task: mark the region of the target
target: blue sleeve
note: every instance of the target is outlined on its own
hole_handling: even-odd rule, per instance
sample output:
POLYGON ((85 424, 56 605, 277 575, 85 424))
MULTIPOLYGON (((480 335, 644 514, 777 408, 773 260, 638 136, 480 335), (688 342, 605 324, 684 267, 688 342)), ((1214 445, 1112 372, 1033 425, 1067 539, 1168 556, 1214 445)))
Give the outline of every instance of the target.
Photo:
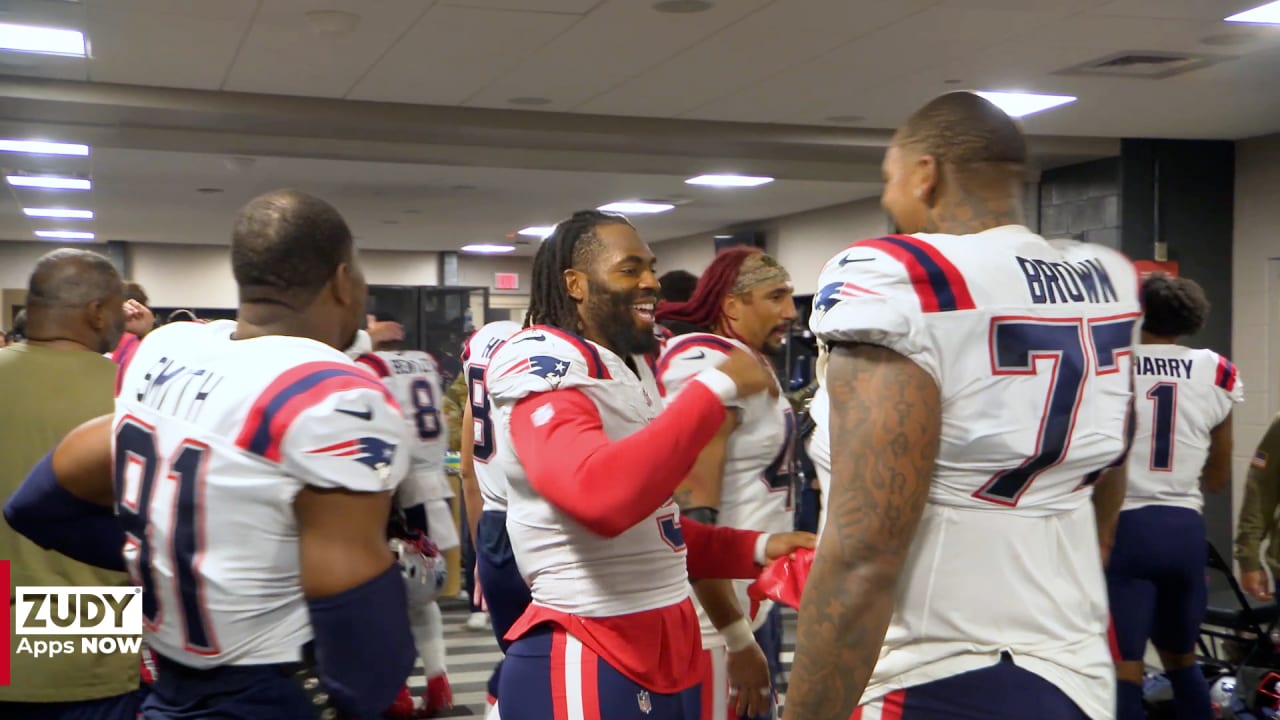
POLYGON ((120 571, 126 570, 123 556, 124 534, 111 509, 80 499, 58 484, 52 465, 52 452, 35 466, 21 485, 5 504, 3 511, 5 519, 13 529, 44 549, 56 551, 77 561, 105 569, 120 571))
POLYGON ((355 717, 376 718, 392 704, 413 668, 416 654, 408 618, 407 598, 399 564, 393 562, 388 569, 368 582, 330 597, 309 599, 308 606, 314 634, 315 652, 320 678, 335 707, 355 717))

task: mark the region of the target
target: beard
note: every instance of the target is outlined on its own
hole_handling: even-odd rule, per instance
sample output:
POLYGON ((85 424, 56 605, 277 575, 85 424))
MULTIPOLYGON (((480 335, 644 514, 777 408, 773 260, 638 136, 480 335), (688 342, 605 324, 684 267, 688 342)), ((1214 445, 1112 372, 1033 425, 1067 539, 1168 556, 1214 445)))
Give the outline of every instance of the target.
POLYGON ((588 278, 589 299, 584 310, 592 325, 604 336, 608 347, 621 356, 650 354, 657 350, 658 342, 652 327, 644 327, 637 322, 632 306, 637 303, 657 300, 656 295, 648 291, 616 291, 594 278, 588 278))

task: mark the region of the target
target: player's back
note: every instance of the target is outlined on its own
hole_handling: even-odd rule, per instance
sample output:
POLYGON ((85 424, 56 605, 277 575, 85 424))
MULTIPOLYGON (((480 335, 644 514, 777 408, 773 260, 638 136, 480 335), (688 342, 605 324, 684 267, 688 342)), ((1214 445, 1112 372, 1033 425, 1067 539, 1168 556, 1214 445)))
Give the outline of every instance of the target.
POLYGON ((474 470, 481 493, 485 510, 506 511, 507 480, 500 464, 495 461, 497 446, 491 403, 486 386, 486 374, 490 363, 499 347, 523 328, 513 321, 496 321, 485 325, 474 333, 465 343, 462 354, 463 370, 467 377, 468 397, 472 412, 474 470))
POLYGON ((156 330, 145 339, 123 372, 116 408, 114 447, 118 517, 126 532, 125 558, 136 581, 143 587, 147 644, 168 659, 196 668, 296 661, 312 635, 299 580, 298 528, 293 509, 294 496, 306 486, 373 492, 392 490, 405 474, 407 433, 397 405, 382 385, 340 352, 313 340, 276 335, 233 341, 235 322, 179 323, 156 330))
MULTIPOLYGON (((937 381, 941 398, 941 439, 928 501, 904 570, 894 615, 866 700, 896 689, 991 665, 1007 650, 1023 666, 1062 687, 1086 712, 1105 717, 1111 712, 1112 670, 1105 641, 1106 598, 1091 504, 1090 478, 1122 454, 1130 392, 1129 357, 1139 310, 1136 272, 1124 256, 1101 246, 1048 242, 1023 227, 1007 226, 968 236, 929 235, 888 237, 857 243, 831 260, 823 270, 812 326, 823 340, 882 344, 913 360, 937 381)), ((831 437, 833 452, 839 452, 840 438, 831 437)))
POLYGON ((444 475, 444 458, 449 442, 447 426, 441 421, 440 402, 442 398, 441 375, 435 359, 428 353, 417 350, 396 350, 365 353, 356 358, 356 362, 368 368, 383 382, 399 405, 412 437, 410 475, 422 490, 424 496, 413 499, 423 501, 452 497, 453 493, 444 475))
POLYGON ((1204 504, 1200 481, 1210 449, 1211 432, 1228 417, 1233 403, 1243 401, 1243 387, 1235 367, 1230 361, 1212 350, 1190 348, 1173 344, 1141 344, 1134 347, 1135 426, 1133 444, 1127 461, 1127 489, 1124 510, 1154 505, 1170 505, 1201 511, 1204 504))

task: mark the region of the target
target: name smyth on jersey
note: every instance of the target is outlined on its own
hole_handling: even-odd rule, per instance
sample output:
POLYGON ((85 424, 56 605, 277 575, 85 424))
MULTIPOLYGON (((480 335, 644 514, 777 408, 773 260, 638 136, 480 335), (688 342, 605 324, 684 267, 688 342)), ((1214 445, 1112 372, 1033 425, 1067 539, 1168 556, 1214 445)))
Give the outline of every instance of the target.
POLYGON ((196 419, 206 400, 221 382, 222 376, 202 368, 174 367, 175 362, 163 356, 144 375, 142 388, 135 393, 135 400, 156 410, 191 421, 196 419))
POLYGON ((1113 283, 1103 264, 1095 258, 1074 262, 1055 262, 1015 257, 1024 275, 1031 301, 1036 304, 1079 303, 1079 302, 1104 303, 1118 302, 1118 296, 1113 283))
POLYGON ((389 358, 391 366, 392 372, 397 375, 418 374, 434 372, 434 368, 426 359, 389 358))
POLYGON ((1157 358, 1141 356, 1134 358, 1134 372, 1141 375, 1151 375, 1190 379, 1193 366, 1193 360, 1180 358, 1157 358))

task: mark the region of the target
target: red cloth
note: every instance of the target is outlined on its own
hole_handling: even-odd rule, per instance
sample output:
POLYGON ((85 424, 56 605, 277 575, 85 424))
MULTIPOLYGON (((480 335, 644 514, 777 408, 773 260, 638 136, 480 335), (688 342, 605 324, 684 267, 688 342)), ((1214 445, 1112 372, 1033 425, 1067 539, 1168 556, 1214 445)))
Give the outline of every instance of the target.
POLYGON ((527 396, 516 404, 511 417, 512 442, 532 488, 550 503, 593 532, 606 537, 616 537, 643 520, 669 500, 676 488, 685 478, 701 451, 713 438, 725 418, 725 410, 717 395, 700 383, 693 383, 649 425, 615 442, 605 433, 599 411, 594 402, 578 389, 567 389, 527 396), (535 413, 544 421, 535 423, 535 413))
POLYGON ((767 598, 799 610, 802 593, 813 563, 814 551, 806 548, 800 548, 788 555, 773 560, 761 571, 757 580, 748 586, 748 596, 753 603, 752 616, 756 605, 767 598))

